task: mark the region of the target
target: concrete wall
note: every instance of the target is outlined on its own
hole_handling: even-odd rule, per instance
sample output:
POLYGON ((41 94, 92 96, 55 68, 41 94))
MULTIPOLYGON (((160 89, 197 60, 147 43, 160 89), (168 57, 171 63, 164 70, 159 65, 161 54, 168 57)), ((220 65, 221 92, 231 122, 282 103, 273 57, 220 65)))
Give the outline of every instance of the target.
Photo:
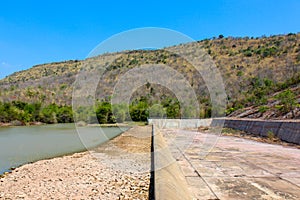
POLYGON ((154 124, 158 127, 163 128, 197 128, 201 126, 210 126, 212 119, 148 119, 148 124, 154 124))
POLYGON ((283 120, 266 120, 244 119, 233 119, 227 118, 225 119, 213 119, 211 125, 212 126, 222 126, 222 123, 224 123, 224 127, 226 127, 244 131, 252 134, 266 137, 268 136, 268 132, 271 132, 277 137, 284 141, 296 144, 300 144, 300 120, 283 121, 283 120))
POLYGON ((157 131, 153 125, 152 139, 153 147, 152 158, 155 158, 151 161, 153 162, 154 169, 154 193, 155 199, 162 200, 188 200, 192 199, 188 189, 187 183, 185 178, 181 170, 176 161, 171 154, 168 148, 168 146, 165 142, 163 137, 157 128, 157 131))

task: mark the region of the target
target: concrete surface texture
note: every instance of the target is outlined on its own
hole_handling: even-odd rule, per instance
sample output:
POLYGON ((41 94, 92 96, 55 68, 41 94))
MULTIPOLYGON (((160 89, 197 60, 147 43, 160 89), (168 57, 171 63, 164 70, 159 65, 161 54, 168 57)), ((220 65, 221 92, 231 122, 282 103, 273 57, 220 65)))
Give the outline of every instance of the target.
POLYGON ((154 183, 155 185, 155 199, 163 200, 167 200, 171 199, 174 200, 178 199, 183 200, 190 200, 191 196, 188 187, 187 182, 176 161, 171 154, 165 141, 160 132, 154 128, 153 131, 155 134, 153 138, 153 145, 154 147, 152 157, 154 157, 155 175, 154 183))
POLYGON ((174 129, 161 129, 160 131, 170 151, 186 180, 191 196, 195 199, 263 199, 300 199, 300 149, 256 142, 244 139, 227 136, 219 136, 212 134, 205 134, 200 132, 174 129))

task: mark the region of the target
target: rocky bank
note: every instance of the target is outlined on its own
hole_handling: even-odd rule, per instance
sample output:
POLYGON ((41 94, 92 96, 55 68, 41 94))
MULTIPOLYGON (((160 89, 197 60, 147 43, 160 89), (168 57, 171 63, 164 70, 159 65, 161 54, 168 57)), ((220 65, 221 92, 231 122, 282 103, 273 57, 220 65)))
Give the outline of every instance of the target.
POLYGON ((150 176, 150 162, 151 154, 150 150, 151 138, 151 127, 147 126, 143 127, 135 127, 95 149, 81 153, 45 160, 38 161, 34 163, 24 165, 3 176, 0 180, 0 199, 148 199, 150 176))

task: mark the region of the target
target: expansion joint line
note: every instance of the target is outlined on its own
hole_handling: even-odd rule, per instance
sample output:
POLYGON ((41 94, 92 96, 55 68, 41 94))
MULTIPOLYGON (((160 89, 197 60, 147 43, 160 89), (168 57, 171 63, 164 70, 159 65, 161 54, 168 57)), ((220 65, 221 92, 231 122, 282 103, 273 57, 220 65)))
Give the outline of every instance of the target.
POLYGON ((198 171, 193 165, 182 150, 176 145, 175 145, 178 150, 186 160, 193 169, 194 171, 199 177, 207 186, 212 193, 215 197, 216 199, 214 200, 219 200, 219 197, 217 195, 210 186, 207 182, 201 175, 198 171))
POLYGON ((299 186, 292 182, 284 178, 279 175, 268 170, 255 164, 251 162, 246 160, 239 157, 235 157, 235 159, 242 161, 249 164, 249 165, 254 167, 265 171, 280 179, 285 181, 299 188, 300 188, 300 186, 299 186))

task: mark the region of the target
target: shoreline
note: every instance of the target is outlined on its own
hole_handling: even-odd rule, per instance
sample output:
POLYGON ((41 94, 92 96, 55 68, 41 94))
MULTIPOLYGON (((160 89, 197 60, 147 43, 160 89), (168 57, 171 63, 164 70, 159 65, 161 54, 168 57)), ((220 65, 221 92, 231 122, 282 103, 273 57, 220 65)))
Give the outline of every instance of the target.
MULTIPOLYGON (((72 152, 66 153, 62 153, 57 155, 53 157, 47 157, 40 159, 35 160, 28 162, 26 162, 17 166, 12 167, 6 170, 7 171, 0 172, 0 178, 1 178, 10 173, 14 170, 28 164, 32 164, 39 161, 48 160, 56 158, 60 158, 66 156, 71 156, 77 153, 82 153, 87 152, 90 150, 85 148, 86 149, 79 150, 75 150, 72 152)), ((130 126, 121 126, 128 128, 127 130, 122 132, 118 135, 103 143, 99 144, 99 145, 92 148, 93 149, 100 147, 102 145, 104 145, 115 138, 118 137, 124 133, 128 131, 133 127, 130 126)), ((33 126, 50 125, 56 125, 54 124, 43 124, 39 125, 31 125, 33 126)), ((107 128, 112 127, 118 127, 116 126, 102 126, 107 128)), ((13 127, 25 127, 23 126, 10 126, 13 127)), ((88 125, 85 127, 89 127, 88 125)), ((65 123, 60 123, 63 124, 65 123)))
POLYGON ((47 125, 46 123, 38 122, 31 122, 27 124, 25 123, 20 124, 16 125, 11 122, 10 123, 6 123, 0 122, 0 127, 19 127, 34 126, 47 125))
POLYGON ((149 126, 144 127, 134 127, 126 131, 120 135, 102 144, 91 151, 80 152, 53 158, 40 160, 32 163, 25 164, 0 177, 0 198, 23 199, 37 199, 42 198, 53 199, 79 198, 90 199, 94 198, 109 199, 148 199, 150 176, 150 159, 151 155, 150 146, 150 137, 145 138, 137 136, 141 133, 152 135, 149 126), (144 152, 145 157, 131 156, 133 152, 144 152), (137 171, 130 171, 136 167, 137 171))
MULTIPOLYGON (((124 123, 106 124, 91 124, 77 125, 79 127, 130 127, 137 124, 140 125, 146 125, 146 121, 144 124, 139 123, 141 122, 127 123, 126 122, 124 123)), ((66 124, 74 124, 76 127, 76 124, 75 122, 69 123, 54 123, 50 124, 39 122, 31 122, 27 124, 22 123, 21 125, 15 125, 12 123, 6 123, 0 122, 0 128, 3 127, 25 127, 36 126, 49 125, 66 124)))

